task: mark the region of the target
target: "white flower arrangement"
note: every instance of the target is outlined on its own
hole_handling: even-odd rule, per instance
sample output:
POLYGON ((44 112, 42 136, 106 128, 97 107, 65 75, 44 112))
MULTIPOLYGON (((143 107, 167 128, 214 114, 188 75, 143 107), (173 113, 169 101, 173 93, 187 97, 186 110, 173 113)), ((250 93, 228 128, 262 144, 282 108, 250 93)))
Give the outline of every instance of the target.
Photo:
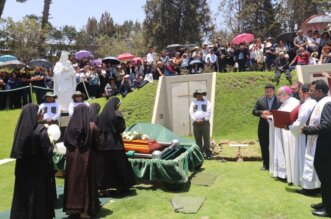
POLYGON ((123 132, 122 134, 122 138, 125 140, 130 140, 128 141, 137 140, 147 140, 149 139, 148 135, 140 133, 136 132, 138 131, 132 131, 134 132, 127 131, 129 132, 123 132))

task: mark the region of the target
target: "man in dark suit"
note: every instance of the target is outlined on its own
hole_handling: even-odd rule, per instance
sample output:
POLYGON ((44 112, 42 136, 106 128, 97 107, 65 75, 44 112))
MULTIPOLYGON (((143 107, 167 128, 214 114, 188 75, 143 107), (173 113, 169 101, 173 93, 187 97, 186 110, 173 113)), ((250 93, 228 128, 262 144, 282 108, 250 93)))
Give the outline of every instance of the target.
POLYGON ((322 203, 312 205, 312 208, 314 208, 313 214, 317 216, 326 217, 331 217, 331 149, 331 97, 327 96, 329 88, 326 82, 322 80, 316 80, 311 83, 309 91, 312 98, 316 100, 317 104, 312 112, 308 126, 304 126, 301 131, 308 136, 308 141, 311 136, 317 136, 317 139, 312 137, 312 145, 307 145, 307 147, 315 147, 316 149, 314 157, 314 166, 319 179, 320 179, 321 183, 322 203))
POLYGON ((268 170, 269 168, 269 125, 267 120, 267 116, 271 114, 271 110, 275 109, 279 109, 280 103, 278 99, 275 94, 275 89, 274 85, 270 84, 269 84, 265 86, 265 95, 257 100, 256 104, 253 110, 253 115, 256 116, 260 117, 259 121, 258 130, 258 137, 261 149, 262 157, 263 161, 263 165, 260 170, 268 170))

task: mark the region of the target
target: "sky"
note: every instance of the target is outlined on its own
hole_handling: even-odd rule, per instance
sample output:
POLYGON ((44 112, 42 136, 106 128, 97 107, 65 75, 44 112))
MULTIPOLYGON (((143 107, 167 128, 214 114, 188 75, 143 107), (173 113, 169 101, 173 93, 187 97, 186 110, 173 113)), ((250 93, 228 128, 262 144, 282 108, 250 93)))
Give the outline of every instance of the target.
MULTIPOLYGON (((94 17, 99 20, 103 12, 108 11, 116 24, 121 24, 126 20, 130 20, 142 22, 145 16, 145 12, 142 8, 146 1, 144 0, 53 0, 50 10, 50 22, 57 27, 61 27, 65 25, 74 26, 78 30, 86 24, 89 17, 94 17)), ((15 0, 6 0, 6 2, 2 17, 4 18, 11 17, 16 21, 21 20, 24 16, 33 14, 39 16, 43 15, 42 14, 44 0, 27 0, 26 3, 19 3, 15 0)), ((219 0, 210 0, 210 8, 214 14, 217 10, 219 0)))

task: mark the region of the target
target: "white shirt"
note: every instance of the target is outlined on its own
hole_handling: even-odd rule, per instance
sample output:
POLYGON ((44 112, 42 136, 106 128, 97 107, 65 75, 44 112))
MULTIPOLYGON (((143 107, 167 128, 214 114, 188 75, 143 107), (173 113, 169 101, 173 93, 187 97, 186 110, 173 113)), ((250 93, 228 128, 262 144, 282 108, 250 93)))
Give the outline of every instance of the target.
POLYGON ((209 101, 205 99, 201 101, 195 100, 191 103, 190 108, 189 110, 191 119, 193 122, 198 121, 204 120, 205 121, 209 121, 209 120, 211 116, 211 105, 209 101))
POLYGON ((85 104, 87 106, 89 106, 89 103, 85 101, 81 102, 71 102, 69 106, 69 116, 72 116, 74 112, 74 110, 78 105, 85 104))
POLYGON ((153 53, 149 52, 147 55, 146 59, 149 64, 153 64, 153 63, 155 60, 155 53, 153 53))
POLYGON ((47 120, 45 121, 52 119, 50 120, 57 121, 59 118, 61 113, 59 104, 57 102, 45 103, 47 102, 43 103, 39 106, 38 113, 42 110, 44 110, 43 120, 47 120))
POLYGON ((209 62, 213 64, 214 62, 215 64, 217 60, 217 56, 214 54, 208 54, 205 59, 205 62, 208 63, 209 63, 209 62))

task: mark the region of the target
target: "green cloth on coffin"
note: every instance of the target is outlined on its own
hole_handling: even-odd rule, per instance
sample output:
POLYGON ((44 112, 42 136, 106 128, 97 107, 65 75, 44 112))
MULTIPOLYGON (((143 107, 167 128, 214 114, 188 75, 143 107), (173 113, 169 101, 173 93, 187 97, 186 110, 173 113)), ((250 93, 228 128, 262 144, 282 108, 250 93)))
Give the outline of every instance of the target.
MULTIPOLYGON (((128 127, 126 131, 136 131, 140 133, 147 134, 150 138, 154 139, 159 142, 167 142, 171 143, 172 139, 178 139, 181 145, 183 145, 186 151, 174 159, 172 160, 151 159, 147 159, 131 158, 129 160, 133 168, 135 174, 137 178, 145 180, 154 181, 158 180, 167 182, 172 183, 185 183, 188 181, 189 171, 194 171, 198 167, 202 165, 204 160, 203 155, 200 150, 198 146, 192 141, 178 136, 174 133, 167 129, 161 125, 157 124, 139 123, 128 127)), ((64 159, 63 155, 58 154, 54 154, 53 159, 56 169, 60 170, 64 170, 64 159)))
POLYGON ((205 200, 205 197, 201 197, 183 196, 175 196, 171 201, 172 206, 175 212, 179 213, 194 213, 194 214, 198 212, 205 200))
POLYGON ((194 171, 198 167, 202 165, 204 160, 203 156, 198 146, 192 141, 178 136, 174 133, 159 124, 139 123, 127 128, 126 132, 127 131, 136 131, 140 133, 147 134, 151 138, 157 140, 157 142, 170 142, 174 139, 178 139, 181 145, 183 145, 186 151, 174 159, 173 160, 151 159, 146 159, 130 158, 129 160, 137 178, 147 180, 154 181, 158 180, 167 182, 172 183, 186 183, 189 178, 189 171, 194 171))

